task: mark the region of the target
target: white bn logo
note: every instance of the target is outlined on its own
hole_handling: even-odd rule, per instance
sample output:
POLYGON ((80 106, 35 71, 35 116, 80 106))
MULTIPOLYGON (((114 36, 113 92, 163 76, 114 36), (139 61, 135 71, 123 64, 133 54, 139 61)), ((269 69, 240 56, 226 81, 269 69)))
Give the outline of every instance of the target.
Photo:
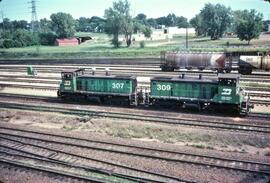
POLYGON ((232 91, 232 89, 224 88, 223 89, 221 95, 231 95, 232 91))

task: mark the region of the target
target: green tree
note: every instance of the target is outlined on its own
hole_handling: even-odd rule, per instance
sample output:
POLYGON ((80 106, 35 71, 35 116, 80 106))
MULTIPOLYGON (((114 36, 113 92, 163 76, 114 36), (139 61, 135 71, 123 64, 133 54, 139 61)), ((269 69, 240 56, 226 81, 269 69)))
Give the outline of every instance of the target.
POLYGON ((6 48, 15 47, 23 47, 28 46, 37 45, 39 40, 38 39, 38 35, 35 33, 31 33, 30 31, 23 29, 17 29, 15 30, 8 30, 2 31, 0 32, 0 36, 3 41, 2 46, 0 43, 0 47, 6 48))
POLYGON ((189 26, 188 21, 187 23, 187 18, 186 18, 182 16, 178 17, 176 19, 176 25, 174 25, 180 28, 185 28, 189 26))
POLYGON ((146 26, 145 27, 143 31, 145 37, 150 38, 151 37, 152 31, 150 27, 146 26))
POLYGON ((268 27, 270 24, 270 20, 266 20, 264 21, 263 22, 263 31, 268 31, 268 27))
POLYGON ((199 13, 198 15, 197 15, 193 18, 190 20, 190 24, 195 28, 195 31, 197 36, 205 36, 207 35, 206 32, 203 22, 202 17, 199 13))
POLYGON ((248 44, 250 44, 250 41, 255 38, 258 38, 262 30, 263 26, 263 20, 262 22, 263 17, 261 13, 258 13, 254 10, 249 10, 251 11, 245 10, 238 13, 237 21, 235 21, 236 34, 240 40, 244 40, 248 41, 248 44))
POLYGON ((135 20, 136 21, 143 25, 148 25, 147 18, 147 16, 145 14, 141 13, 139 14, 134 18, 135 20))
POLYGON ((151 18, 149 19, 147 19, 147 21, 148 25, 154 28, 158 28, 158 24, 156 20, 157 19, 151 18))
POLYGON ((214 5, 210 3, 207 3, 201 11, 200 14, 202 17, 202 27, 206 28, 203 30, 210 36, 212 40, 219 39, 224 33, 231 23, 231 12, 230 8, 226 8, 224 5, 218 4, 214 5))
POLYGON ((117 1, 119 2, 113 2, 113 6, 108 9, 105 10, 105 14, 104 16, 106 19, 106 31, 109 35, 113 35, 112 44, 116 47, 118 48, 120 46, 119 37, 120 34, 124 34, 126 40, 127 46, 130 46, 131 42, 131 38, 133 31, 133 20, 130 14, 130 3, 126 0, 122 1, 122 0, 117 1))
POLYGON ((92 16, 94 17, 91 17, 90 22, 90 26, 89 24, 90 28, 90 31, 93 32, 104 32, 105 28, 105 25, 106 21, 102 18, 96 16, 92 16))
POLYGON ((44 19, 40 19, 40 24, 39 22, 40 26, 40 31, 43 32, 48 32, 52 31, 51 27, 52 29, 52 22, 51 21, 46 19, 47 18, 42 18, 44 19))
POLYGON ((89 32, 90 30, 90 20, 89 18, 81 17, 77 20, 75 21, 77 21, 76 24, 76 31, 89 32))
POLYGON ((71 15, 66 13, 58 12, 60 13, 53 14, 50 16, 52 23, 52 31, 53 29, 56 33, 58 38, 68 38, 74 36, 75 30, 75 21, 71 15))

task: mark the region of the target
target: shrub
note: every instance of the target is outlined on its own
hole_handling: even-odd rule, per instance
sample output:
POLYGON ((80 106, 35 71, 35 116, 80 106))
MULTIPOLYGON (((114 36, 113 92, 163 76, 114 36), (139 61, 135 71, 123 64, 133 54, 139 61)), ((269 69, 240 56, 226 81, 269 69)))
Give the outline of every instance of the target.
POLYGON ((41 45, 54 45, 55 41, 57 37, 56 34, 55 34, 52 32, 42 32, 44 33, 39 33, 39 41, 41 45))
POLYGON ((120 42, 117 38, 113 38, 111 41, 112 45, 114 45, 115 48, 119 48, 120 47, 122 42, 120 42))
POLYGON ((14 41, 10 39, 5 39, 3 42, 3 47, 6 48, 10 48, 14 47, 14 41))
POLYGON ((4 48, 3 44, 4 40, 2 39, 0 39, 0 48, 4 48))
POLYGON ((30 46, 39 44, 39 39, 38 34, 29 32, 29 31, 21 29, 18 29, 12 32, 10 31, 4 31, 0 33, 2 35, 0 35, 3 39, 2 44, 0 44, 0 47, 7 48, 15 47, 19 47, 30 46))
POLYGON ((144 41, 140 41, 139 45, 140 43, 140 48, 145 48, 145 42, 144 41))
POLYGON ((19 40, 14 40, 13 42, 13 46, 16 47, 23 47, 23 46, 22 42, 18 41, 19 40))

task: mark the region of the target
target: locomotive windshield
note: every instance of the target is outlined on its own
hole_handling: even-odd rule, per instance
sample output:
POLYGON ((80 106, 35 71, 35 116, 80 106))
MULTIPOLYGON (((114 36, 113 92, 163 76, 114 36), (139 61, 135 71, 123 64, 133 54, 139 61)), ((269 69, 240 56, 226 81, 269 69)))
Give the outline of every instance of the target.
POLYGON ((219 78, 219 84, 225 86, 236 86, 236 79, 221 78, 220 80, 219 78))
POLYGON ((62 73, 62 79, 72 79, 72 73, 62 73))

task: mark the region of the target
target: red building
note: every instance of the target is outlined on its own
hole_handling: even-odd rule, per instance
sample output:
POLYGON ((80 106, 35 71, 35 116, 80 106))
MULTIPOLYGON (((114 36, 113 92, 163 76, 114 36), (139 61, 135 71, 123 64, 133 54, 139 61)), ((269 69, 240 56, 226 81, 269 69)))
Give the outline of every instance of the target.
POLYGON ((55 44, 57 46, 72 46, 79 45, 79 40, 75 38, 70 38, 72 39, 56 39, 55 44))

